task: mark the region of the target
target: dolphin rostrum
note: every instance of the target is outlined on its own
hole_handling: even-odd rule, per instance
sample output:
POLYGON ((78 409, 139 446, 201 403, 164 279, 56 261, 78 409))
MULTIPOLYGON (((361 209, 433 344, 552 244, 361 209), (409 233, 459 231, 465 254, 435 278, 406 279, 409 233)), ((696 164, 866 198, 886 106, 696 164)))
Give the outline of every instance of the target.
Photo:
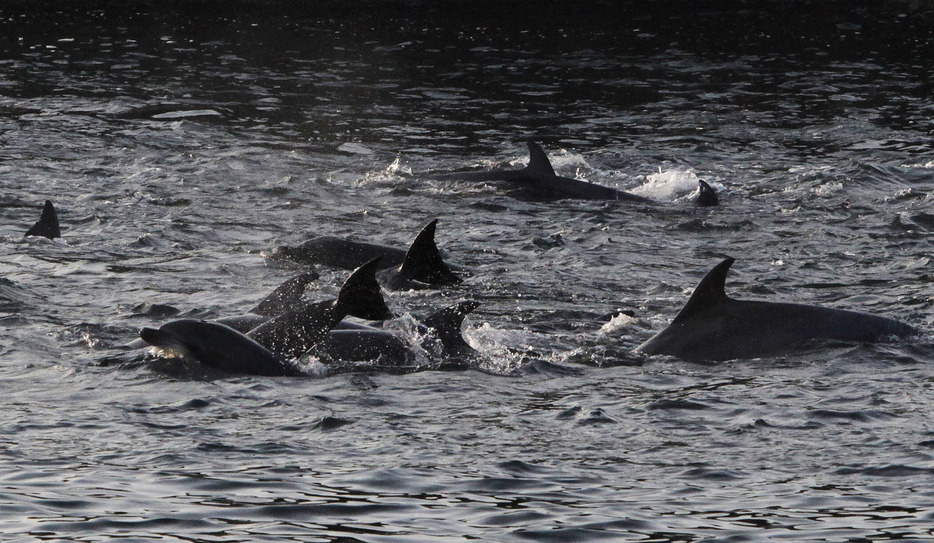
POLYGON ((524 189, 531 198, 581 199, 594 200, 618 200, 639 203, 651 203, 650 199, 609 187, 557 175, 546 154, 538 144, 529 138, 527 142, 530 158, 528 165, 520 170, 477 172, 460 172, 430 175, 431 178, 440 180, 483 181, 504 181, 511 182, 524 189))
POLYGON ((882 342, 917 335, 918 331, 913 327, 895 320, 860 312, 801 304, 743 300, 729 298, 725 292, 725 279, 734 259, 727 258, 711 270, 700 282, 685 306, 669 325, 636 349, 648 355, 665 354, 688 360, 721 360, 768 357, 793 351, 809 340, 834 340, 858 342, 882 342))

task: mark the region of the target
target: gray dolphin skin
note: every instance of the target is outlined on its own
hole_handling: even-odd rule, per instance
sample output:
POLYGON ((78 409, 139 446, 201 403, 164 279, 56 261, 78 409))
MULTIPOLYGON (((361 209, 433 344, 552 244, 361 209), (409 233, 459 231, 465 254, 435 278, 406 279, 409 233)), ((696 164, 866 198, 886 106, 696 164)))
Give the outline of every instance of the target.
POLYGON ((164 324, 159 329, 143 328, 139 336, 148 344, 162 349, 180 354, 186 359, 217 369, 229 372, 265 376, 297 376, 302 374, 299 369, 258 343, 239 332, 223 324, 192 319, 181 319, 164 324))
POLYGON ((247 313, 270 317, 301 307, 303 301, 303 294, 309 283, 320 278, 319 274, 315 272, 305 272, 288 279, 262 300, 247 313))
MULTIPOLYGON (((400 365, 414 359, 414 352, 407 342, 391 331, 358 325, 332 330, 327 336, 315 349, 316 353, 331 359, 349 362, 379 361, 391 365, 400 365)), ((480 305, 477 301, 464 301, 431 314, 420 322, 419 330, 423 337, 421 347, 429 354, 434 355, 443 361, 453 358, 459 358, 475 353, 462 337, 461 328, 465 317, 480 305), (433 347, 436 341, 439 348, 433 347)))
POLYGON ((734 259, 727 258, 711 270, 698 285, 688 302, 667 328, 666 328, 635 349, 648 355, 671 355, 685 360, 712 361, 746 358, 759 358, 785 354, 800 349, 807 340, 834 340, 871 343, 891 341, 916 335, 918 331, 911 326, 891 319, 860 312, 800 304, 739 300, 728 297, 725 292, 725 279, 734 259))
POLYGON ((39 236, 51 239, 62 238, 61 234, 57 213, 51 201, 46 199, 40 219, 23 235, 25 236, 39 236))
POLYGON ((376 258, 365 264, 353 272, 344 283, 336 299, 320 302, 310 302, 297 309, 291 310, 272 318, 248 332, 247 336, 281 357, 288 358, 296 358, 305 354, 317 343, 324 339, 329 331, 343 319, 349 315, 369 320, 383 320, 392 316, 381 295, 380 288, 375 276, 380 259, 376 258))
POLYGON ((650 199, 608 187, 576 179, 558 176, 542 148, 531 139, 527 141, 530 154, 529 164, 522 170, 475 172, 459 172, 429 175, 432 179, 482 182, 489 181, 504 181, 513 183, 532 198, 540 198, 602 200, 616 200, 637 203, 652 203, 650 199))
POLYGON ((382 285, 389 290, 401 290, 419 287, 451 285, 461 283, 460 277, 453 273, 444 262, 434 241, 437 219, 430 222, 422 229, 405 254, 401 264, 379 272, 378 277, 382 285))
POLYGON ((387 268, 400 265, 403 261, 407 251, 389 246, 357 241, 331 236, 319 236, 306 241, 297 246, 278 246, 268 255, 271 260, 285 260, 305 265, 312 265, 317 264, 337 268, 351 270, 375 258, 381 258, 381 265, 387 268))
POLYGON ((354 269, 376 258, 380 258, 380 267, 386 270, 378 276, 384 287, 393 290, 407 289, 416 286, 437 285, 442 286, 460 283, 461 279, 444 261, 435 242, 435 236, 438 219, 434 219, 424 226, 407 250, 369 243, 354 241, 329 236, 313 238, 296 247, 282 246, 275 248, 269 257, 274 260, 286 260, 305 265, 317 264, 344 269, 354 269))
MULTIPOLYGON (((231 372, 267 376, 302 375, 301 371, 288 361, 303 355, 324 338, 330 329, 348 314, 376 320, 388 318, 392 316, 385 304, 375 277, 379 262, 376 258, 358 269, 348 277, 336 299, 314 303, 310 302, 265 321, 246 335, 224 324, 192 319, 183 319, 170 322, 157 329, 143 328, 140 333, 141 339, 150 345, 179 353, 186 358, 214 368, 231 372)), ((293 278, 299 283, 305 279, 293 278)))
POLYGON ((719 199, 717 193, 709 184, 702 180, 699 180, 699 192, 695 202, 698 207, 706 207, 717 206, 719 203, 719 199))

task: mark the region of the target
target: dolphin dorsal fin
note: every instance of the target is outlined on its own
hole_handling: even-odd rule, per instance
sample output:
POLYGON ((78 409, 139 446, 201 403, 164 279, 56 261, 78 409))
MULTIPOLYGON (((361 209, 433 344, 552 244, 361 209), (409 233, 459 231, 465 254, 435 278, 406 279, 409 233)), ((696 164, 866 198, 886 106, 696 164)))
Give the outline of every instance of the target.
POLYGON ((345 314, 368 320, 383 320, 391 318, 392 314, 386 305, 376 278, 376 273, 379 269, 379 264, 382 257, 377 257, 356 269, 345 281, 334 304, 341 308, 345 314))
POLYGON ((530 157, 529 163, 524 171, 533 177, 552 177, 557 176, 547 156, 541 147, 530 138, 527 143, 529 149, 530 157))
POLYGON ((461 334, 461 327, 466 316, 480 305, 478 301, 468 300, 443 309, 432 314, 423 320, 423 324, 435 332, 445 348, 450 349, 467 346, 461 334))
POLYGON ((695 289, 691 297, 686 304, 672 322, 675 323, 700 313, 714 305, 729 299, 725 292, 725 282, 727 274, 734 261, 734 258, 727 258, 708 272, 695 289))
POLYGON ((438 219, 434 219, 425 226, 416 237, 406 253, 400 269, 400 274, 424 283, 435 284, 455 284, 461 282, 460 278, 456 275, 445 265, 434 239, 438 219))
POLYGON ((40 218, 23 236, 41 236, 50 239, 60 238, 61 234, 57 214, 55 208, 50 200, 45 200, 43 210, 40 218))
POLYGON ((273 317, 291 310, 299 308, 303 305, 302 295, 308 284, 319 277, 318 272, 306 272, 291 278, 283 283, 248 312, 258 315, 273 317))
POLYGON ((699 180, 699 192, 695 202, 697 206, 702 207, 715 206, 719 204, 719 199, 715 190, 707 183, 703 180, 699 180))

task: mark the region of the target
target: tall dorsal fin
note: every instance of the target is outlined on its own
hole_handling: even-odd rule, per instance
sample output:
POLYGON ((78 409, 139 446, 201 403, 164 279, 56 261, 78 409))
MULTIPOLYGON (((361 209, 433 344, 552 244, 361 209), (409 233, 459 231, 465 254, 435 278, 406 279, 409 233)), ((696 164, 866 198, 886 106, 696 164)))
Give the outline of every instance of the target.
POLYGON ((541 147, 530 138, 527 142, 530 155, 529 165, 525 168, 525 172, 534 177, 554 177, 556 174, 547 156, 541 147))
POLYGON ((288 311, 299 308, 303 305, 302 294, 310 282, 319 278, 319 274, 315 272, 306 272, 291 278, 282 284, 248 312, 258 315, 273 317, 288 311))
POLYGON ((407 251, 400 269, 402 275, 424 283, 435 284, 453 284, 460 283, 461 279, 450 270, 444 263, 434 239, 438 219, 434 219, 421 230, 407 251))
POLYGON ((681 311, 672 322, 675 323, 700 313, 714 305, 729 299, 725 293, 725 280, 730 267, 734 263, 734 258, 727 258, 713 268, 701 281, 695 289, 691 297, 681 311))
POLYGON ((375 275, 379 268, 381 257, 377 257, 356 269, 344 282, 335 303, 345 314, 368 320, 383 320, 392 318, 392 314, 386 304, 375 275))
POLYGON ((61 234, 57 214, 55 208, 50 200, 46 200, 43 209, 40 219, 23 235, 26 236, 42 236, 51 239, 60 238, 61 234))

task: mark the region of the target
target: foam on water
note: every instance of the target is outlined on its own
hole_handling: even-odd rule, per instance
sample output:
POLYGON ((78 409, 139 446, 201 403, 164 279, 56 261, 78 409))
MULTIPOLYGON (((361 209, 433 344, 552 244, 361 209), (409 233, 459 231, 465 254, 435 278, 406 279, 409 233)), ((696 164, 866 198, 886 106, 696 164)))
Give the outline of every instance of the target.
MULTIPOLYGON (((0 72, 0 209, 0 394, 0 533, 17 540, 138 540, 505 541, 923 541, 931 539, 932 384, 930 218, 932 146, 927 78, 933 25, 906 3, 877 3, 849 11, 777 2, 756 10, 670 10, 657 3, 588 7, 555 21, 544 8, 505 2, 494 12, 473 13, 470 2, 424 5, 417 21, 406 14, 332 6, 324 18, 290 4, 287 12, 241 4, 203 10, 194 5, 38 10, 0 4, 3 68, 0 72), (192 319, 240 314, 294 271, 262 258, 272 247, 329 234, 404 247, 430 217, 439 217, 438 241, 448 260, 472 272, 463 284, 446 289, 387 293, 399 333, 414 345, 422 340, 412 318, 467 298, 482 302, 463 332, 479 355, 471 371, 440 371, 428 352, 409 368, 335 368, 315 358, 302 361, 308 377, 272 378, 224 374, 122 347, 143 328, 163 324, 167 306, 192 319), (923 337, 887 345, 827 344, 779 358, 700 365, 664 357, 636 357, 631 350, 672 320, 705 272, 727 255, 742 261, 728 288, 738 297, 847 307, 903 320, 925 330, 923 337), (541 144, 560 174, 640 193, 663 204, 520 200, 493 187, 431 181, 412 173, 520 168, 528 158, 523 142, 530 136, 541 144), (22 239, 46 197, 57 203, 69 246, 22 239), (699 177, 727 196, 716 209, 693 206, 699 177), (167 104, 186 104, 165 119, 146 117, 167 104)), ((308 299, 332 297, 347 273, 322 268, 308 299)))

